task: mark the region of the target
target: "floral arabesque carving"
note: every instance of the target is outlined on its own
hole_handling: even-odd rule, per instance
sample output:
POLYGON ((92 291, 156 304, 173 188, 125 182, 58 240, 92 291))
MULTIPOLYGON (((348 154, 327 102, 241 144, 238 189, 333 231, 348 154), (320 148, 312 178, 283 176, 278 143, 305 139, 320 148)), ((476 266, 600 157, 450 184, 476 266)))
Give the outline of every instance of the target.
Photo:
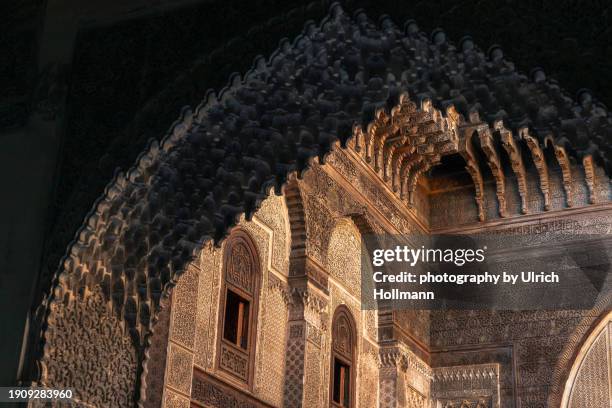
POLYGON ((96 287, 92 292, 85 293, 82 299, 68 299, 64 302, 56 301, 50 305, 52 312, 47 333, 47 344, 41 364, 41 372, 40 386, 64 387, 73 389, 77 401, 81 401, 98 406, 109 404, 113 406, 134 406, 134 393, 138 360, 137 351, 130 340, 125 334, 125 325, 120 319, 107 313, 108 305, 103 296, 100 288, 96 287))

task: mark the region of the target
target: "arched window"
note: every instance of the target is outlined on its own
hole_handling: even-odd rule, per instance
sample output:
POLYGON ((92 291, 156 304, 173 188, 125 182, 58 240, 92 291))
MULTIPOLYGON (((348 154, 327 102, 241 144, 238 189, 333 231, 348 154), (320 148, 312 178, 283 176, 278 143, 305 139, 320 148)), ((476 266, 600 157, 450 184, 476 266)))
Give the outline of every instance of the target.
POLYGON ((348 309, 344 306, 339 306, 334 314, 332 329, 332 341, 330 391, 330 406, 349 408, 355 406, 356 352, 356 334, 354 321, 348 309))
POLYGON ((259 282, 261 277, 259 258, 253 241, 245 231, 239 230, 232 233, 228 240, 224 251, 223 270, 223 281, 220 302, 220 307, 218 355, 218 366, 220 370, 231 375, 231 377, 247 384, 251 383, 256 334, 256 328, 258 305, 259 282))

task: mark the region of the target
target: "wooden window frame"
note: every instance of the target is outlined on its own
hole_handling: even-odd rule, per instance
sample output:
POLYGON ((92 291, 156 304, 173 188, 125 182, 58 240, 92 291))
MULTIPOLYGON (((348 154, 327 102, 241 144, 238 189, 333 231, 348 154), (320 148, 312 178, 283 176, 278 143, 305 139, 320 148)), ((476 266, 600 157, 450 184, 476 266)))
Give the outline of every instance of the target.
POLYGON ((259 254, 252 238, 246 231, 239 229, 232 232, 225 245, 223 256, 222 279, 219 303, 217 342, 216 371, 225 379, 241 387, 245 386, 252 391, 257 328, 259 292, 262 273, 259 254), (225 327, 228 290, 233 292, 249 302, 247 345, 246 350, 236 344, 225 339, 225 327), (238 245, 243 245, 247 248, 250 258, 252 285, 252 294, 228 280, 228 268, 234 248, 238 245), (233 353, 246 358, 246 375, 241 376, 236 372, 229 369, 222 364, 223 350, 228 350, 233 353))
POLYGON ((221 331, 222 340, 228 344, 234 346, 243 350, 248 351, 250 346, 250 339, 252 331, 252 320, 251 322, 252 309, 254 302, 253 296, 249 294, 237 287, 230 284, 226 284, 225 297, 225 307, 223 311, 222 333, 221 331), (248 314, 246 320, 246 336, 242 336, 242 328, 245 322, 244 315, 244 310, 242 316, 239 314, 236 325, 236 342, 234 343, 225 337, 227 317, 228 296, 230 292, 247 302, 248 306, 248 314), (247 342, 245 349, 241 345, 243 337, 246 337, 247 342))
POLYGON ((332 408, 352 408, 356 406, 355 397, 356 399, 356 384, 357 356, 356 349, 357 337, 355 321, 349 309, 343 305, 339 305, 336 310, 332 322, 332 332, 331 347, 330 370, 329 395, 329 406, 332 408), (349 368, 349 404, 343 406, 334 401, 335 364, 336 360, 349 368), (343 353, 337 350, 335 346, 336 327, 340 318, 344 318, 348 322, 350 339, 350 349, 347 353, 343 353))

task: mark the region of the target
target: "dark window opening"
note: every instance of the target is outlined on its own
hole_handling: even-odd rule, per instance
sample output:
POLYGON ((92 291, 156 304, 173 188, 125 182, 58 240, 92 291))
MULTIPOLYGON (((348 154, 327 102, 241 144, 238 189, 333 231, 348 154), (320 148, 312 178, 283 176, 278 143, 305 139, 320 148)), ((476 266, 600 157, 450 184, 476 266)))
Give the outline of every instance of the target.
POLYGON ((249 301, 245 299, 236 293, 227 289, 224 326, 224 339, 241 348, 247 351, 248 343, 249 321, 249 301))
POLYGON ((333 400, 339 407, 350 407, 350 366, 344 363, 335 357, 334 362, 333 400))

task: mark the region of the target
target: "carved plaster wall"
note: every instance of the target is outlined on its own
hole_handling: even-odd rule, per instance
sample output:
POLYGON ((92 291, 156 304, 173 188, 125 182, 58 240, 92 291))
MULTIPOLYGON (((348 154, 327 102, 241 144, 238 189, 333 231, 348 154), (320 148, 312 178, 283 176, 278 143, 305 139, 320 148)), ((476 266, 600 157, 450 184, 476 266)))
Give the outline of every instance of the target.
MULTIPOLYGON (((551 375, 564 343, 589 312, 549 312, 519 313, 465 312, 433 313, 421 311, 402 311, 393 313, 392 320, 421 344, 418 352, 446 349, 451 357, 439 359, 434 370, 414 351, 413 346, 398 342, 390 348, 378 346, 379 315, 360 309, 360 225, 365 222, 371 231, 420 231, 423 227, 420 216, 397 205, 391 194, 372 182, 367 172, 346 151, 334 150, 325 165, 314 164, 297 183, 302 192, 308 254, 326 275, 325 286, 314 291, 294 291, 289 283, 291 235, 287 205, 283 196, 270 196, 250 221, 241 218, 238 225, 252 236, 261 258, 262 278, 253 389, 235 400, 253 401, 254 406, 324 406, 329 396, 330 316, 338 305, 346 305, 351 311, 358 327, 357 393, 360 406, 411 407, 425 408, 431 401, 440 401, 445 408, 466 402, 476 407, 497 407, 495 398, 501 398, 503 408, 519 400, 524 407, 538 407, 546 401, 551 375), (455 364, 482 379, 478 366, 498 364, 488 387, 471 388, 455 382, 444 389, 435 375, 455 364), (516 372, 497 351, 489 351, 492 345, 509 343, 513 345, 512 358, 516 360, 516 372), (290 317, 291 310, 296 307, 296 295, 306 317, 303 325, 293 326, 290 317), (490 360, 482 361, 453 350, 471 347, 490 360)), ((152 398, 144 404, 154 404, 156 387, 153 371, 163 367, 163 399, 165 406, 187 406, 193 397, 223 405, 210 392, 234 393, 222 382, 218 383, 215 365, 219 299, 224 243, 219 248, 206 243, 198 260, 190 265, 172 292, 166 353, 148 361, 145 394, 152 398), (205 383, 193 370, 214 376, 205 383)), ((599 212, 595 209, 577 213, 573 218, 542 221, 541 217, 531 217, 533 221, 504 224, 500 227, 483 225, 475 228, 505 228, 520 234, 531 234, 538 240, 547 240, 547 233, 562 227, 579 233, 609 226, 609 216, 605 209, 599 212)), ((117 348, 126 354, 126 379, 135 374, 136 357, 129 341, 117 348)), ((52 357, 59 351, 49 347, 43 367, 47 367, 47 378, 62 378, 54 369, 52 357)), ((76 304, 67 297, 66 305, 57 302, 52 305, 57 316, 70 316, 76 304)), ((94 292, 86 292, 87 308, 98 307, 98 316, 102 314, 102 298, 94 292)), ((121 331, 120 322, 109 318, 104 323, 121 331)), ((51 345, 57 341, 54 330, 49 330, 51 345)), ((161 313, 158 324, 163 333, 163 317, 161 313)), ((95 394, 84 396, 89 400, 97 398, 95 394)), ((88 326, 82 330, 97 330, 88 326)))
POLYGON ((336 281, 335 283, 347 289, 350 294, 358 299, 361 297, 361 237, 357 228, 350 219, 344 218, 338 220, 331 231, 329 245, 326 251, 326 260, 327 270, 332 278, 336 281))
POLYGON ((595 407, 607 407, 612 399, 612 314, 608 314, 593 330, 591 334, 584 343, 576 358, 565 387, 565 391, 561 405, 562 408, 595 407))
MULTIPOLYGON (((394 320, 421 341, 424 351, 435 352, 444 349, 446 354, 433 358, 438 367, 457 365, 456 371, 495 366, 486 391, 471 391, 470 387, 454 384, 456 393, 440 399, 444 406, 499 406, 510 407, 517 403, 527 407, 540 407, 548 400, 554 370, 563 348, 572 334, 593 311, 542 312, 517 312, 511 313, 476 311, 454 312, 435 312, 430 322, 430 312, 416 311, 398 311, 393 314, 394 320)), ((568 232, 568 240, 580 241, 580 234, 609 233, 609 207, 587 207, 595 201, 607 202, 610 193, 608 180, 601 170, 596 170, 589 176, 589 166, 572 164, 569 168, 573 173, 569 184, 567 175, 559 173, 554 163, 550 163, 545 195, 542 191, 542 178, 534 168, 526 174, 526 211, 536 215, 506 222, 479 225, 472 223, 477 214, 468 215, 473 192, 467 191, 463 202, 457 202, 462 196, 460 185, 450 190, 447 196, 433 197, 445 206, 441 213, 444 217, 430 218, 452 232, 460 232, 462 223, 474 226, 463 230, 468 233, 504 229, 517 234, 529 234, 535 244, 558 238, 558 231, 568 232), (546 211, 567 209, 569 197, 575 216, 546 215, 546 211), (595 188, 589 188, 588 177, 593 181, 595 188)), ((365 172, 362 168, 356 170, 355 160, 347 160, 348 151, 332 152, 322 169, 347 192, 351 191, 341 180, 351 180, 350 185, 357 186, 358 194, 348 194, 355 197, 361 194, 367 197, 366 202, 378 200, 385 194, 368 194, 368 188, 358 182, 365 172)), ((381 403, 391 406, 401 406, 428 399, 428 393, 420 393, 404 378, 384 367, 381 372, 381 403)), ((487 220, 499 218, 494 179, 484 183, 485 201, 493 205, 487 207, 487 220)), ((522 212, 521 195, 517 188, 514 196, 507 198, 506 216, 522 212)), ((412 228, 419 225, 419 213, 412 217, 404 215, 404 219, 412 223, 412 228)), ((319 185, 335 185, 320 174, 315 179, 319 185)), ((508 184, 517 183, 516 179, 510 179, 508 184)), ((391 230, 400 224, 394 223, 391 230)))
POLYGON ((401 342, 391 342, 390 344, 382 346, 379 353, 380 403, 380 408, 428 408, 430 401, 430 393, 432 374, 430 366, 407 346, 401 342))
MULTIPOLYGON (((422 218, 426 212, 409 210, 404 203, 400 202, 395 198, 394 193, 381 182, 377 175, 372 173, 367 165, 350 149, 342 149, 336 143, 333 150, 326 158, 326 164, 323 166, 328 175, 324 180, 328 180, 325 192, 319 194, 323 199, 332 189, 337 189, 331 196, 337 196, 343 190, 342 196, 352 196, 353 206, 360 214, 366 207, 372 219, 378 216, 377 221, 373 223, 375 228, 383 229, 383 222, 387 223, 386 228, 391 229, 404 234, 424 232, 423 223, 427 223, 426 219, 422 218)), ((311 170, 314 174, 321 171, 314 165, 311 170)), ((341 208, 348 214, 352 207, 346 206, 341 208)), ((305 178, 306 184, 310 184, 307 178, 310 172, 306 172, 305 178)))
POLYGON ((125 335, 125 327, 119 318, 109 313, 109 304, 105 300, 100 288, 96 286, 92 291, 85 291, 80 299, 74 299, 67 295, 63 297, 59 296, 51 303, 51 317, 44 357, 41 362, 41 379, 38 385, 59 388, 70 388, 74 390, 76 403, 86 402, 98 406, 110 403, 116 406, 134 406, 134 392, 138 360, 136 350, 129 337, 125 335), (78 373, 89 373, 84 375, 78 373))
MULTIPOLYGON (((518 402, 524 407, 558 406, 561 393, 553 387, 561 371, 567 373, 570 367, 560 368, 558 363, 576 351, 567 349, 574 341, 575 333, 585 329, 612 305, 604 296, 593 310, 488 311, 433 311, 431 317, 431 346, 435 356, 435 364, 453 364, 500 363, 501 407, 511 407, 518 402), (508 364, 508 358, 513 362, 508 364)), ((514 224, 507 223, 480 229, 492 232, 498 231, 528 236, 531 244, 561 243, 560 232, 565 232, 565 240, 578 248, 582 247, 581 237, 588 238, 594 233, 609 234, 612 216, 609 208, 603 207, 576 214, 546 219, 536 218, 514 224)), ((514 248, 514 256, 519 257, 525 252, 520 248, 514 248)))
POLYGON ((195 350, 196 327, 199 281, 203 276, 198 266, 191 264, 172 292, 171 299, 171 311, 169 336, 165 369, 163 407, 188 407, 190 402, 195 350))
POLYGON ((484 364, 482 365, 472 365, 437 368, 433 370, 431 386, 432 386, 432 399, 436 406, 446 408, 500 408, 499 375, 499 364, 484 364))
MULTIPOLYGON (((177 285, 172 294, 171 317, 164 382, 164 407, 189 406, 191 399, 214 406, 225 406, 231 393, 224 383, 228 381, 216 366, 219 304, 225 242, 219 247, 208 244, 203 248, 199 259, 192 263, 177 285), (219 392, 228 394, 227 398, 218 399, 212 395, 219 392)), ((288 315, 288 299, 286 291, 289 262, 289 229, 287 211, 283 196, 271 196, 249 222, 242 218, 237 226, 248 232, 255 244, 260 258, 262 274, 261 279, 258 316, 254 382, 251 390, 242 396, 234 396, 237 401, 254 399, 254 404, 268 404, 278 407, 282 406, 285 363, 285 350, 288 315)))
MULTIPOLYGON (((330 241, 326 253, 326 269, 330 275, 330 288, 329 295, 331 316, 340 305, 345 305, 350 311, 357 327, 356 358, 357 379, 356 383, 357 407, 378 406, 378 349, 375 311, 362 311, 360 307, 361 286, 361 238, 360 233, 352 220, 348 218, 339 218, 332 227, 330 241)), ((323 384, 330 384, 330 371, 331 345, 328 341, 323 349, 324 353, 322 360, 325 367, 325 374, 323 384)), ((331 339, 332 325, 328 325, 326 339, 331 339)), ((329 400, 329 394, 323 391, 323 401, 329 400)), ((329 390, 329 387, 323 388, 329 390)))
MULTIPOLYGON (((312 257, 327 265, 329 261, 323 258, 325 253, 334 255, 330 247, 330 240, 333 234, 346 234, 345 229, 330 232, 325 226, 334 225, 341 217, 360 217, 369 223, 370 233, 388 232, 392 233, 413 234, 423 233, 423 225, 418 213, 407 208, 403 202, 398 201, 395 195, 376 179, 376 175, 371 173, 361 159, 348 150, 336 148, 327 156, 325 165, 316 164, 304 174, 304 178, 300 185, 305 201, 304 205, 306 216, 306 221, 309 234, 307 242, 311 250, 312 257)), ((429 323, 428 312, 407 312, 411 318, 407 319, 394 319, 421 342, 427 344, 429 335, 429 323)), ((359 298, 361 276, 357 281, 350 284, 351 289, 359 298)), ((341 271, 337 271, 333 269, 328 271, 332 275, 345 273, 341 271)), ((339 260, 338 264, 350 265, 351 261, 339 260)))

